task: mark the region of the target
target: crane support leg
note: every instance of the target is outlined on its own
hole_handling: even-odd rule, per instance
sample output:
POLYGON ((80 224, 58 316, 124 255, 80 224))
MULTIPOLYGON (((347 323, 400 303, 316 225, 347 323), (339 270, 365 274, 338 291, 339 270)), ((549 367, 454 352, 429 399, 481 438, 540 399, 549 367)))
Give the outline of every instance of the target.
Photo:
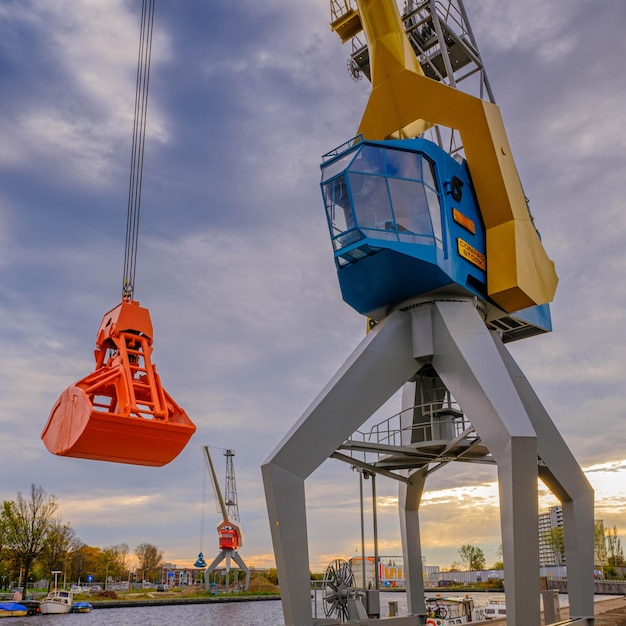
POLYGON ((240 569, 245 573, 245 580, 244 589, 247 590, 249 586, 251 573, 249 568, 246 565, 243 559, 239 553, 236 550, 232 555, 233 560, 238 564, 240 569))
POLYGON ((226 559, 227 554, 228 550, 222 550, 217 556, 205 570, 205 586, 207 590, 210 590, 209 577, 211 573, 215 570, 220 563, 226 559))
POLYGON ((212 562, 205 570, 205 589, 210 590, 209 576, 217 567, 222 561, 226 560, 226 587, 228 591, 229 583, 230 559, 232 558, 237 564, 241 570, 245 573, 245 579, 244 590, 247 590, 249 586, 251 573, 240 554, 236 551, 230 550, 222 550, 212 562))
POLYGON ((594 613, 593 596, 586 591, 593 586, 593 569, 594 557, 593 542, 589 539, 594 536, 594 494, 593 489, 525 376, 504 345, 496 339, 495 344, 499 351, 538 436, 539 477, 561 502, 563 511, 565 539, 565 560, 568 566, 568 589, 571 618, 587 619, 591 625, 594 613))
POLYGON ((411 474, 410 483, 399 483, 399 504, 401 536, 403 549, 405 585, 407 592, 407 606, 409 614, 418 615, 426 615, 426 607, 424 591, 423 569, 419 517, 419 507, 425 485, 426 473, 423 469, 411 474))
MULTIPOLYGON (((562 498, 571 528, 565 532, 573 562, 586 566, 593 551, 593 534, 587 534, 593 520, 592 495, 579 468, 543 408, 498 337, 487 329, 472 298, 418 302, 392 313, 372 330, 267 460, 262 469, 286 626, 312 626, 309 586, 309 568, 304 480, 405 383, 411 380, 424 365, 430 363, 462 409, 497 463, 504 559, 507 564, 506 575, 508 626, 538 626, 540 622, 538 583, 539 566, 537 520, 537 494, 538 462, 542 465, 541 478, 562 498)), ((409 575, 411 611, 419 625, 423 609, 420 598, 423 582, 414 565, 420 554, 418 509, 425 476, 415 474, 400 499, 403 546, 409 575)), ((584 614, 593 603, 593 588, 586 573, 579 575, 573 570, 573 588, 583 598, 572 597, 574 609, 584 614)))
POLYGON ((385 318, 361 343, 355 351, 263 465, 262 471, 282 600, 284 617, 286 626, 312 626, 312 621, 304 480, 334 452, 337 446, 347 438, 408 379, 418 371, 420 365, 412 355, 409 316, 398 315, 385 318))

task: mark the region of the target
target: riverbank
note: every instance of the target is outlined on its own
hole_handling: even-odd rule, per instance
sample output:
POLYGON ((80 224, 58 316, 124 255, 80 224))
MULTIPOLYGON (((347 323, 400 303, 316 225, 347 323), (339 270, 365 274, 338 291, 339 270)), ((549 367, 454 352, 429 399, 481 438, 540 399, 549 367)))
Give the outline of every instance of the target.
POLYGON ((259 595, 239 595, 235 596, 218 594, 209 596, 199 597, 176 597, 172 596, 158 597, 151 598, 142 593, 142 597, 110 600, 108 599, 85 598, 92 605, 93 609, 120 608, 155 606, 184 605, 226 603, 250 602, 271 601, 280 600, 280 595, 269 594, 259 595))

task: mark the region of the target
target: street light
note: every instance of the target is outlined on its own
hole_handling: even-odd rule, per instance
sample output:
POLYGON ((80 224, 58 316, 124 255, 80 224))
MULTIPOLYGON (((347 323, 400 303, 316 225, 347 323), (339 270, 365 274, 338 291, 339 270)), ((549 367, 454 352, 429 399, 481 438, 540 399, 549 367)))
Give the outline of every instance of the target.
POLYGON ((105 571, 104 591, 108 590, 107 589, 108 577, 108 567, 110 563, 114 563, 116 561, 107 561, 105 571))

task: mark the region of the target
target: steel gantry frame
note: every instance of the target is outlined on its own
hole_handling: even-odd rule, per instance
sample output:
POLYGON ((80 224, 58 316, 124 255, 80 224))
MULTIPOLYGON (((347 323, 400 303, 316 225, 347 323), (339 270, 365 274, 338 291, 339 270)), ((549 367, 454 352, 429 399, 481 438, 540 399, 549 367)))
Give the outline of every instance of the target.
MULTIPOLYGON (((409 616, 396 619, 400 626, 415 626, 426 623, 418 508, 432 464, 467 455, 480 460, 492 460, 497 464, 508 622, 509 626, 538 626, 540 622, 538 530, 538 477, 563 504, 570 616, 580 624, 593 624, 593 490, 531 386, 498 335, 487 328, 473 299, 457 298, 417 301, 395 310, 369 333, 262 466, 263 476, 286 626, 314 625, 310 604, 308 547, 304 480, 329 457, 339 458, 347 448, 363 447, 350 436, 403 386, 404 419, 411 422, 404 430, 400 446, 380 445, 383 460, 367 464, 367 470, 387 476, 393 473, 399 482, 399 507, 409 616), (419 388, 415 382, 423 371, 432 369, 459 404, 472 427, 444 443, 444 454, 423 458, 423 441, 414 439, 423 415, 414 409, 419 388), (479 439, 468 442, 468 435, 474 430, 479 439)), ((358 465, 354 458, 346 457, 347 462, 358 465)))

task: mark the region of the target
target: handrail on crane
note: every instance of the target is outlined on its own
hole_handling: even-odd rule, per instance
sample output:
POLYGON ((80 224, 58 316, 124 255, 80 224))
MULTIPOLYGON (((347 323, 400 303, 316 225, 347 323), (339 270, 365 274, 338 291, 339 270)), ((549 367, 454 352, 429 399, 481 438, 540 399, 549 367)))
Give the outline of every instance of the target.
POLYGON ((362 28, 360 17, 358 10, 353 7, 351 0, 330 0, 331 14, 331 29, 338 34, 343 44, 360 32, 362 28))

